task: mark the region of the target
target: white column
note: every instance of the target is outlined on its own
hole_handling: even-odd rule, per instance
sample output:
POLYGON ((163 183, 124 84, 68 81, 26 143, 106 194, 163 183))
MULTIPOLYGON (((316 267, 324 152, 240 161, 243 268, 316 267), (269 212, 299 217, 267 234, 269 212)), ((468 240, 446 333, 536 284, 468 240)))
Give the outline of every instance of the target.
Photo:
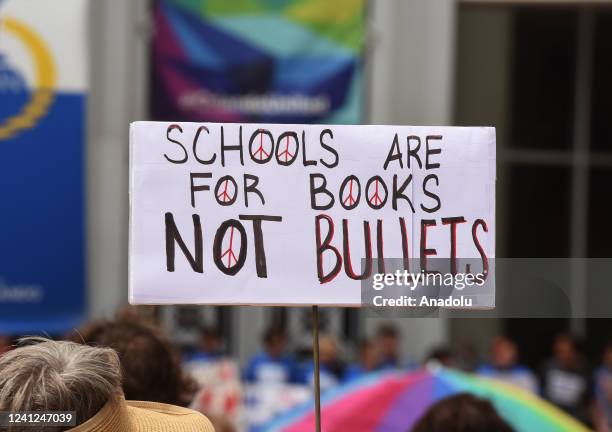
MULTIPOLYGON (((370 29, 371 47, 367 58, 370 75, 368 94, 370 118, 367 122, 376 124, 427 125, 447 125, 453 122, 453 90, 456 14, 455 0, 376 0, 371 3, 371 25, 370 29)), ((443 319, 427 319, 413 318, 394 321, 402 333, 402 345, 405 356, 417 360, 434 346, 447 341, 447 321, 443 319)), ((362 316, 362 328, 367 334, 375 331, 381 320, 362 316)))
POLYGON ((456 5, 454 0, 378 0, 372 2, 371 12, 373 15, 371 33, 373 46, 370 58, 372 72, 370 93, 371 101, 371 118, 369 122, 383 124, 437 125, 444 125, 452 123, 456 5))
POLYGON ((87 162, 87 234, 89 313, 91 318, 110 317, 118 307, 127 302, 128 188, 128 128, 130 121, 143 117, 144 103, 146 43, 141 21, 146 5, 146 1, 107 0, 90 2, 90 31, 91 91, 89 95, 87 162))
POLYGON ((594 44, 594 11, 590 8, 581 10, 579 16, 577 49, 574 115, 573 162, 571 190, 571 231, 570 254, 573 259, 570 270, 571 286, 570 298, 573 316, 577 318, 571 320, 571 329, 577 336, 584 336, 586 331, 586 322, 584 318, 587 310, 587 305, 588 273, 586 260, 579 258, 586 258, 588 254, 589 188, 589 157, 591 118, 591 86, 594 44))

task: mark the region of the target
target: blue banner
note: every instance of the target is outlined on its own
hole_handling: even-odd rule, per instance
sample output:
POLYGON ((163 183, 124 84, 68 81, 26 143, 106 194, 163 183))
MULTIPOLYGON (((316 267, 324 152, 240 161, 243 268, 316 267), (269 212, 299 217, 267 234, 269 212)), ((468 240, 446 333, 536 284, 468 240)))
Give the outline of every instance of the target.
POLYGON ((76 326, 84 317, 86 301, 85 289, 84 158, 86 100, 85 89, 87 70, 85 60, 85 2, 46 2, 42 0, 10 0, 0 4, 0 147, 1 151, 0 188, 0 334, 55 334, 64 332, 76 326), (62 16, 62 20, 47 20, 50 14, 62 16), (46 15, 41 9, 49 9, 46 15))

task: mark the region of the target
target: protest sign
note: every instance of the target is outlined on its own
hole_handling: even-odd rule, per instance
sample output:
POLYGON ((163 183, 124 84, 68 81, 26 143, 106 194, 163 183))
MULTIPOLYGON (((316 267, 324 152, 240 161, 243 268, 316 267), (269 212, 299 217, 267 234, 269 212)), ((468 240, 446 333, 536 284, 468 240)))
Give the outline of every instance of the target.
MULTIPOLYGON (((135 122, 130 128, 130 302, 134 304, 193 304, 360 305, 362 282, 385 272, 385 259, 397 259, 408 267, 413 260, 419 264, 409 270, 425 273, 435 258, 447 258, 450 273, 478 273, 490 279, 490 264, 495 255, 495 133, 494 128, 189 123, 135 122), (477 260, 478 265, 466 270, 465 259, 477 260)), ((494 306, 491 297, 484 306, 494 306)))

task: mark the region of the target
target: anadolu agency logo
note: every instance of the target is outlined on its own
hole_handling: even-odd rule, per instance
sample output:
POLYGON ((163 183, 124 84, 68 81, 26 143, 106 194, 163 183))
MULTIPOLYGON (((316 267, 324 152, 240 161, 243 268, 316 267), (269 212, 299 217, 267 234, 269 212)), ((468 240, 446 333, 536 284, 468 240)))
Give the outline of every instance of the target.
POLYGON ((36 31, 17 19, 6 16, 0 16, 0 141, 14 137, 23 131, 32 128, 48 113, 54 98, 54 90, 56 82, 56 70, 53 58, 45 42, 36 31))

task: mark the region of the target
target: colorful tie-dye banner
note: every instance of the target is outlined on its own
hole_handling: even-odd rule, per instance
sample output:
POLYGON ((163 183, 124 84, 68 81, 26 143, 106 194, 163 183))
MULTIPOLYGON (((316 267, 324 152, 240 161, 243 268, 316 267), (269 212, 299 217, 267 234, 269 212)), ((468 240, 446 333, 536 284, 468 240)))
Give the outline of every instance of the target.
POLYGON ((155 4, 155 33, 153 46, 151 114, 156 120, 233 122, 328 123, 354 124, 361 122, 362 90, 362 56, 364 41, 365 0, 158 0, 155 4))

